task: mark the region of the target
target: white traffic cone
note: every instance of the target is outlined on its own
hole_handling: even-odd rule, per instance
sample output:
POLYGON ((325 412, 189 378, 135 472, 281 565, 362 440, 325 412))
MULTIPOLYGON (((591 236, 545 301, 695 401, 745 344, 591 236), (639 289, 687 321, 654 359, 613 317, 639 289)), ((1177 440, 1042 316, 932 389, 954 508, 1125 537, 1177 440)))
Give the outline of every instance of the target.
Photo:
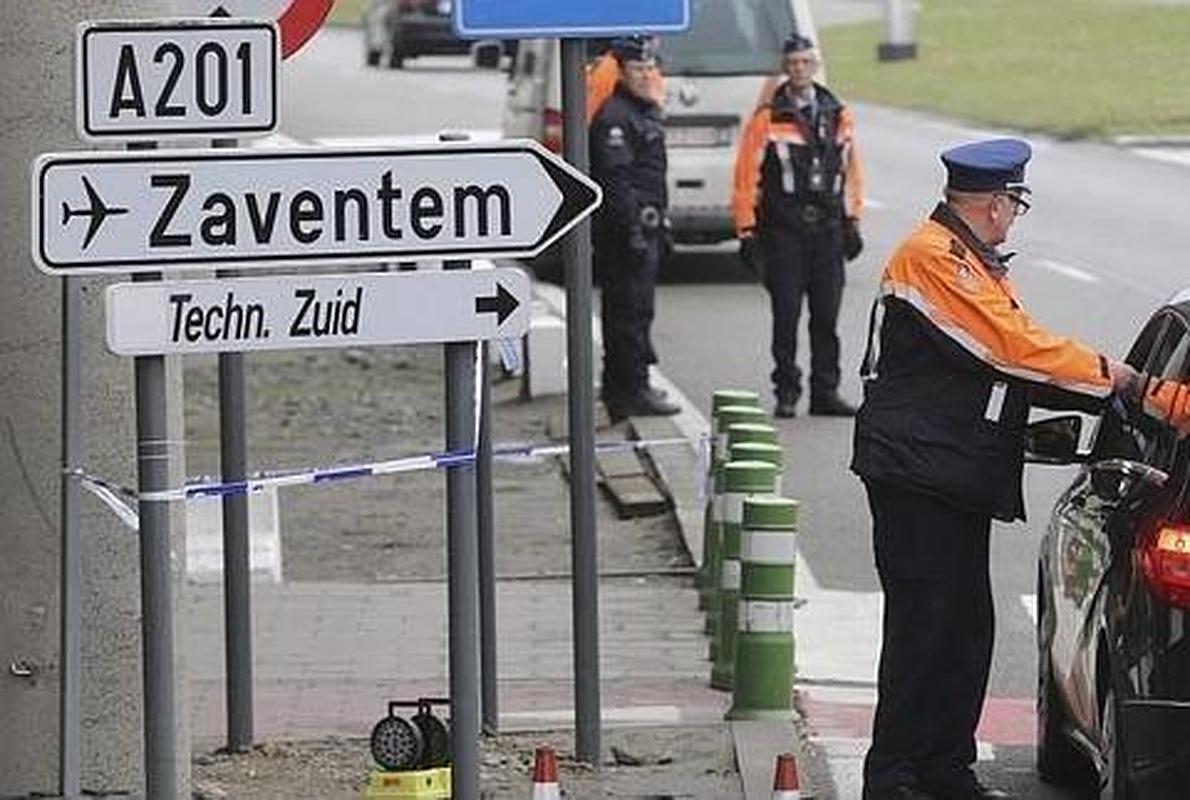
POLYGON ((552 747, 546 746, 541 746, 536 749, 535 754, 531 800, 561 800, 560 787, 558 781, 556 753, 552 747))
POLYGON ((795 755, 791 753, 784 753, 777 756, 772 800, 800 800, 801 796, 795 755))

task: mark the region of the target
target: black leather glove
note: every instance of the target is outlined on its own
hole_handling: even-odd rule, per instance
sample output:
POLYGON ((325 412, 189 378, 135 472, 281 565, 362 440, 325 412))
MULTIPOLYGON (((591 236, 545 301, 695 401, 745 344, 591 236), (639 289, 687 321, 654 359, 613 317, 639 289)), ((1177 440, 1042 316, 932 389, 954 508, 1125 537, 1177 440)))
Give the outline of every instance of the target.
POLYGON ((749 272, 756 273, 757 269, 755 254, 755 237, 752 235, 746 235, 739 238, 739 256, 742 263, 749 272))
POLYGON ((863 251, 864 243, 860 233, 858 220, 849 217, 844 220, 842 239, 842 249, 845 260, 848 262, 855 260, 863 251))

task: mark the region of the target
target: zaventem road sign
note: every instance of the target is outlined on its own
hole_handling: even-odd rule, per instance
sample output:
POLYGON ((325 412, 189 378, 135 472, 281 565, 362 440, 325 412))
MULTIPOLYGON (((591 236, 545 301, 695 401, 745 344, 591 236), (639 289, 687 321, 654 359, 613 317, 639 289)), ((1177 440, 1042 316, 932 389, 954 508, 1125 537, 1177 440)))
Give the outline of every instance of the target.
POLYGON ((335 0, 173 0, 172 6, 177 16, 206 17, 239 17, 277 20, 281 35, 281 53, 283 58, 288 58, 301 48, 323 25, 335 0))
POLYGON ((166 151, 43 154, 33 162, 33 258, 40 270, 59 275, 182 269, 202 265, 267 266, 535 255, 592 212, 602 200, 598 185, 533 141, 524 140, 487 144, 456 143, 405 149, 354 149, 166 151))
POLYGON ((301 276, 123 284, 109 286, 106 293, 107 345, 113 353, 131 356, 324 347, 422 343, 520 337, 528 330, 530 286, 528 275, 516 268, 476 270, 301 276))
POLYGON ((269 133, 277 126, 278 30, 272 22, 216 19, 84 23, 78 27, 76 68, 76 118, 79 135, 85 139, 124 138, 156 138, 185 135, 232 136, 269 133))
POLYGON ((691 23, 691 0, 517 0, 456 0, 453 22, 456 32, 463 38, 592 37, 644 32, 675 33, 688 30, 691 23))

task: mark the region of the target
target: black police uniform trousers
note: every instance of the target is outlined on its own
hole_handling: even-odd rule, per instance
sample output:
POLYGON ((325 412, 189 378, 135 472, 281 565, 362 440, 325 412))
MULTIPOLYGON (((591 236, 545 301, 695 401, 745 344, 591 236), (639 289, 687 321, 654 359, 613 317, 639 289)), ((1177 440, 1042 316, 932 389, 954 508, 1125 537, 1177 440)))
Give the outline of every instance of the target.
POLYGON ((600 308, 604 356, 603 365, 602 390, 604 397, 627 397, 642 391, 647 387, 649 365, 657 361, 651 340, 651 329, 655 312, 655 287, 660 257, 660 246, 658 237, 645 236, 645 249, 636 250, 630 247, 628 233, 605 228, 597 232, 594 244, 594 269, 601 291, 600 308))
POLYGON ((801 371, 797 364, 797 341, 803 298, 808 299, 811 360, 810 388, 812 397, 834 394, 840 382, 840 344, 836 329, 844 284, 844 267, 841 220, 802 227, 760 227, 760 241, 765 286, 770 295, 772 312, 771 350, 775 365, 771 377, 778 397, 794 400, 801 395, 801 371))
POLYGON ((975 733, 985 697, 993 647, 994 613, 989 574, 990 516, 962 510, 933 497, 884 483, 865 482, 871 511, 876 564, 884 594, 883 639, 878 675, 878 697, 871 745, 865 761, 864 780, 868 791, 903 785, 969 787, 976 755, 975 733))

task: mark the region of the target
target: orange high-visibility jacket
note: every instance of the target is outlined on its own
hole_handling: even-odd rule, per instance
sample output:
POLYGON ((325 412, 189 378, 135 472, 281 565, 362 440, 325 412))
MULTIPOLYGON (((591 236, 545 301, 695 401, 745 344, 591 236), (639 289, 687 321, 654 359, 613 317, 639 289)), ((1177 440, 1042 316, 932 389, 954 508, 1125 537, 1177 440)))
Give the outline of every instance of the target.
POLYGON ((1075 395, 1101 404, 1113 387, 1106 358, 1084 344, 1048 331, 1028 315, 1008 277, 1000 256, 980 241, 948 205, 943 204, 897 249, 883 272, 880 297, 874 309, 865 366, 865 398, 857 416, 852 469, 864 479, 899 486, 941 498, 961 508, 1007 520, 1024 517, 1021 487, 1025 428, 1030 405, 1054 395, 1075 395))
MULTIPOLYGON (((620 66, 614 55, 608 52, 599 57, 596 61, 587 67, 586 78, 586 109, 588 126, 592 122, 605 103, 612 95, 620 78, 620 66)), ((664 75, 658 66, 650 72, 650 97, 660 106, 664 107, 666 89, 664 75)))
MULTIPOLYGON (((766 157, 775 156, 784 166, 791 163, 790 153, 800 148, 805 149, 814 142, 815 132, 800 114, 783 113, 782 102, 786 85, 783 81, 769 94, 767 83, 761 90, 762 98, 770 98, 758 107, 747 124, 739 143, 735 162, 732 207, 737 234, 743 235, 756 228, 766 186, 762 186, 763 168, 766 157)), ((856 138, 853 112, 824 87, 815 85, 820 112, 838 114, 834 126, 834 146, 842 179, 842 206, 845 216, 857 219, 862 217, 864 201, 864 171, 856 138)), ((795 175, 785 188, 790 196, 795 195, 795 175)))
POLYGON ((1143 405, 1145 411, 1151 416, 1164 422, 1175 429, 1180 437, 1190 434, 1190 384, 1159 379, 1151 379, 1144 390, 1143 405))

